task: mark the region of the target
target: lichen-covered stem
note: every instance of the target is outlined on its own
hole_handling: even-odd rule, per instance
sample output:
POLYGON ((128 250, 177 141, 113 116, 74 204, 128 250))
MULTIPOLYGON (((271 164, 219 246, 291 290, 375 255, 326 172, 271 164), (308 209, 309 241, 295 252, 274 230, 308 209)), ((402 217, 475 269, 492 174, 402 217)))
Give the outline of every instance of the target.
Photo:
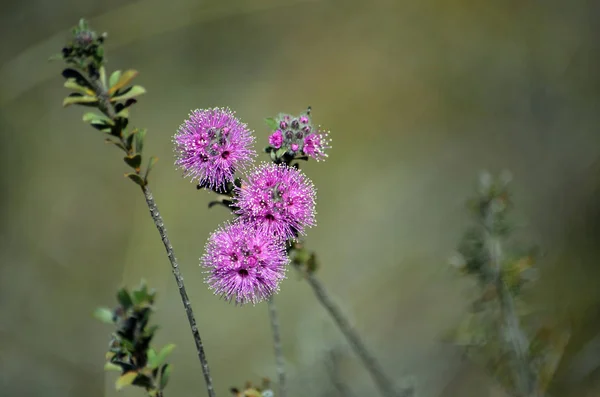
MULTIPOLYGON (((216 397, 206 356, 191 305, 176 258, 163 221, 151 192, 147 185, 141 188, 143 193, 152 218, 159 233, 164 246, 172 268, 172 272, 176 280, 180 294, 192 332, 205 381, 209 397, 216 397)), ((107 92, 98 79, 90 78, 89 80, 93 87, 99 100, 100 110, 112 120, 116 120, 116 116, 114 108, 110 102, 107 92)))
POLYGON ((409 397, 413 395, 413 389, 410 388, 397 392, 391 380, 385 374, 380 365, 375 358, 369 351, 360 336, 343 314, 338 306, 334 303, 321 283, 312 272, 307 272, 306 277, 307 281, 312 288, 318 300, 321 304, 328 312, 348 341, 353 350, 359 357, 370 374, 381 394, 386 397, 409 397))
POLYGON ((286 379, 284 358, 283 353, 281 339, 279 320, 276 306, 272 295, 268 300, 269 317, 273 335, 273 342, 275 355, 277 376, 278 376, 279 396, 282 397, 286 397, 287 393, 286 386, 286 379))
POLYGON ((209 397, 216 397, 213 385, 206 356, 201 338, 198 329, 189 298, 187 294, 182 276, 170 241, 162 218, 160 214, 151 192, 146 185, 142 189, 152 218, 161 238, 171 265, 173 274, 177 283, 179 291, 193 335, 199 359, 201 363, 203 373, 209 397))

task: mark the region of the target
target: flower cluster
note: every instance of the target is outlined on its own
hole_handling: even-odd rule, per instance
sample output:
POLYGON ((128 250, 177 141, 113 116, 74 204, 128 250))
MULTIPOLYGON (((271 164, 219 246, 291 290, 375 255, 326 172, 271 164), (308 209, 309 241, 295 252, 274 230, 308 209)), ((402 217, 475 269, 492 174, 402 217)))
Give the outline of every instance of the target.
POLYGON ((223 191, 226 181, 231 181, 236 170, 244 168, 252 159, 255 153, 251 146, 254 142, 254 138, 246 125, 237 119, 234 112, 227 108, 215 108, 204 110, 194 110, 180 127, 174 138, 175 148, 177 155, 176 165, 184 171, 184 176, 189 177, 200 185, 218 191, 223 191))
POLYGON ((271 163, 263 163, 250 173, 241 188, 236 188, 236 207, 240 208, 236 212, 243 220, 257 225, 259 229, 282 239, 292 239, 305 234, 304 229, 315 225, 315 190, 311 182, 303 173, 296 169, 282 164, 278 165, 271 163))
MULTIPOLYGON (((315 225, 315 207, 316 191, 311 181, 295 166, 290 166, 289 162, 263 163, 248 172, 242 181, 234 180, 235 171, 244 167, 251 161, 253 153, 250 148, 253 138, 246 126, 236 118, 231 110, 216 108, 207 110, 195 110, 183 124, 174 138, 177 156, 176 164, 184 170, 184 174, 197 180, 201 186, 226 195, 236 217, 234 221, 225 223, 209 237, 201 263, 207 274, 206 281, 213 291, 228 301, 238 304, 257 303, 277 292, 281 281, 285 278, 286 268, 290 262, 286 249, 286 243, 306 234, 306 229, 315 225)), ((325 134, 316 133, 307 113, 297 118, 282 114, 279 123, 286 132, 278 142, 277 133, 271 136, 270 144, 279 148, 286 147, 293 151, 319 159, 326 156, 324 150, 330 146, 325 134)), ((293 160, 295 153, 287 158, 293 160)))
POLYGON ((269 234, 255 229, 253 225, 241 222, 233 222, 221 227, 210 236, 205 253, 201 260, 202 265, 208 270, 207 281, 216 294, 223 296, 227 300, 233 300, 236 304, 255 303, 273 294, 277 290, 279 283, 285 276, 286 266, 289 262, 283 245, 269 234))
POLYGON ((269 137, 269 143, 270 147, 277 150, 282 149, 286 150, 292 157, 298 155, 311 157, 318 161, 322 160, 327 157, 326 150, 330 148, 330 140, 328 137, 328 132, 324 131, 313 125, 309 112, 306 112, 297 117, 287 114, 279 114, 275 121, 277 128, 269 137))

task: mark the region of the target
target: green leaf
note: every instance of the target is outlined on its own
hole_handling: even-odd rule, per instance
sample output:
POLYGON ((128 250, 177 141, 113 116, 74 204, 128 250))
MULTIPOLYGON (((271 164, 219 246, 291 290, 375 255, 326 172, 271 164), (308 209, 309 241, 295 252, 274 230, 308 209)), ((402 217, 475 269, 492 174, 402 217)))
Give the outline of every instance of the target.
POLYGON ((116 114, 117 117, 128 118, 129 116, 129 110, 128 108, 124 108, 124 109, 120 111, 120 112, 116 114))
MULTIPOLYGON (((100 80, 103 88, 106 89, 107 89, 106 73, 106 70, 104 66, 101 66, 99 70, 100 76, 100 80)), ((101 51, 101 49, 103 54, 103 49, 102 47, 98 47, 98 51, 101 51)))
POLYGON ((131 89, 124 93, 120 95, 112 97, 109 101, 114 102, 129 99, 143 94, 147 92, 146 91, 142 86, 137 85, 132 87, 131 88, 131 89))
POLYGON ((93 90, 94 88, 90 83, 80 72, 75 69, 71 68, 66 68, 61 72, 62 76, 66 79, 73 79, 81 86, 86 87, 93 90))
POLYGON ((265 121, 270 130, 274 131, 278 129, 280 127, 274 118, 266 118, 265 121))
POLYGON ((151 156, 148 163, 145 173, 144 180, 147 182, 148 177, 151 170, 158 160, 158 157, 154 156, 151 156))
POLYGON ((150 362, 156 359, 156 354, 157 356, 156 350, 152 348, 149 348, 147 351, 147 361, 150 362))
POLYGON ((117 299, 120 305, 126 310, 130 308, 133 304, 131 297, 127 290, 125 288, 121 288, 118 292, 117 295, 117 299))
POLYGON ((166 364, 161 368, 160 377, 160 389, 163 390, 165 389, 168 383, 171 372, 172 366, 168 364, 166 364))
POLYGON ((143 283, 138 289, 134 290, 132 294, 133 296, 133 300, 135 305, 139 305, 143 303, 150 303, 152 298, 148 291, 147 287, 145 283, 143 283))
POLYGON ((86 20, 84 18, 80 18, 78 26, 79 30, 86 30, 88 29, 88 25, 86 20))
POLYGON ((130 371, 119 377, 116 382, 116 390, 120 390, 124 387, 132 384, 138 374, 134 371, 130 371))
POLYGON ((93 113, 95 112, 89 112, 84 114, 82 119, 85 122, 97 124, 107 124, 113 127, 114 123, 109 117, 108 117, 104 115, 93 113))
POLYGON ((108 94, 111 95, 115 93, 118 90, 124 87, 132 81, 139 73, 138 71, 134 70, 128 70, 121 74, 120 74, 116 82, 112 83, 112 75, 111 78, 111 86, 108 91, 108 94))
POLYGON ((119 70, 115 70, 111 75, 109 79, 109 86, 112 87, 118 82, 121 76, 121 71, 119 70))
POLYGON ((173 350, 176 346, 173 344, 169 344, 164 347, 161 350, 153 359, 153 360, 148 359, 148 363, 147 365, 148 367, 153 369, 158 367, 163 364, 167 357, 173 350))
POLYGON ((159 326, 157 325, 154 325, 147 327, 144 333, 144 336, 147 337, 153 337, 155 333, 159 328, 159 326))
POLYGON ((143 179, 142 177, 137 174, 131 173, 129 173, 124 175, 140 186, 143 187, 147 184, 146 183, 143 179))
POLYGON ((282 148, 278 149, 275 153, 276 157, 279 158, 280 158, 286 153, 287 149, 285 148, 282 148))
POLYGON ((131 133, 124 137, 125 141, 125 144, 127 148, 133 150, 132 147, 133 141, 135 137, 139 130, 138 129, 134 129, 131 133))
POLYGON ((108 138, 106 140, 105 138, 105 143, 108 144, 112 144, 118 147, 124 151, 126 152, 126 150, 124 146, 120 142, 112 140, 113 139, 108 138))
POLYGON ((105 371, 121 371, 122 369, 120 366, 110 362, 106 362, 108 363, 105 363, 104 368, 105 371))
POLYGON ((82 104, 86 103, 88 104, 97 103, 98 101, 97 97, 91 96, 85 96, 80 94, 76 95, 71 94, 74 96, 69 96, 64 99, 63 102, 63 107, 67 107, 74 104, 82 104))
POLYGON ((107 308, 97 308, 94 312, 94 317, 101 321, 105 323, 112 324, 115 322, 113 320, 114 316, 113 311, 107 308))
POLYGON ((142 153, 145 138, 147 131, 146 129, 139 129, 136 134, 135 137, 135 147, 136 153, 142 153))
POLYGON ((124 157, 124 161, 131 167, 136 170, 139 170, 140 164, 141 166, 142 157, 139 153, 134 155, 124 157))

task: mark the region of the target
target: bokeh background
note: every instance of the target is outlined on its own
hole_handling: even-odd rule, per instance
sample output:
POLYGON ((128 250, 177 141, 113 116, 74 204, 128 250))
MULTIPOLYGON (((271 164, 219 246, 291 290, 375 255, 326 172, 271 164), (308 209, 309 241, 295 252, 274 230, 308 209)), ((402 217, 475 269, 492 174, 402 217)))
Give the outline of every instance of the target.
MULTIPOLYGON (((585 0, 507 1, 262 0, 12 1, 0 5, 0 181, 2 186, 0 240, 0 396, 114 396, 114 373, 104 374, 102 367, 110 329, 91 317, 96 306, 113 304, 117 287, 136 286, 143 277, 159 291, 157 344, 176 342, 169 396, 202 396, 204 385, 187 321, 163 249, 139 191, 121 175, 127 170, 115 148, 104 145, 100 133, 81 123, 82 108, 62 108, 61 64, 45 61, 60 50, 71 26, 85 16, 96 30, 108 32, 108 70, 135 68, 141 72, 136 81, 149 91, 133 109, 132 124, 150 128, 146 151, 161 157, 152 175, 152 188, 168 228, 199 323, 219 395, 228 395, 228 387, 275 374, 266 304, 237 308, 216 298, 206 289, 198 263, 208 234, 228 217, 224 208, 206 209, 211 194, 198 191, 173 168, 171 137, 191 109, 213 106, 230 106, 256 131, 259 148, 268 136, 262 119, 282 111, 298 113, 311 104, 315 121, 330 129, 335 143, 327 162, 304 167, 318 188, 318 227, 311 230, 306 243, 321 255, 320 276, 398 384, 414 382, 421 397, 504 396, 500 385, 479 367, 464 359, 461 350, 441 341, 445 332, 462 318, 474 287, 446 264, 469 220, 462 204, 473 189, 479 171, 510 169, 523 239, 540 245, 543 255, 533 299, 558 321, 572 324, 574 333, 551 389, 558 396, 600 396, 596 335, 600 332, 599 201, 600 110, 599 3, 585 0)), ((333 393, 326 366, 331 349, 341 352, 341 375, 356 396, 375 395, 376 389, 306 285, 291 271, 278 297, 291 395, 327 396, 333 393)), ((143 395, 135 389, 122 392, 123 396, 143 395)))

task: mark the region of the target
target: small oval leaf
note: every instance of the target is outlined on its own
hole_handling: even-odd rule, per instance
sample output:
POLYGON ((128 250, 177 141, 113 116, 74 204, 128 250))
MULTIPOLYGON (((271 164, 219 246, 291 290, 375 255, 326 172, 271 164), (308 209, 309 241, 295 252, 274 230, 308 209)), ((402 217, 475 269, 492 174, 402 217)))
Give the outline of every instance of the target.
POLYGON ((148 359, 148 364, 146 365, 150 368, 156 368, 163 364, 167 357, 173 350, 176 346, 173 344, 169 344, 164 347, 161 350, 154 358, 153 360, 148 359))
POLYGON ((151 170, 158 160, 159 159, 155 156, 151 156, 148 163, 145 173, 144 179, 147 184, 148 177, 151 170))
POLYGON ((98 102, 97 98, 92 96, 87 96, 79 95, 77 96, 72 96, 66 97, 63 101, 63 107, 67 107, 74 104, 89 104, 96 103, 98 102))
POLYGON ((109 101, 114 102, 129 99, 143 94, 147 92, 146 91, 142 86, 137 85, 135 86, 134 86, 129 90, 125 93, 121 95, 112 97, 109 101))
POLYGON ((98 114, 92 112, 88 112, 83 115, 82 120, 85 122, 97 124, 107 124, 113 126, 114 124, 113 120, 112 120, 108 117, 104 115, 98 114))
POLYGON ((72 78, 70 78, 65 81, 64 86, 66 88, 74 90, 79 92, 88 96, 94 96, 94 91, 86 87, 82 86, 78 84, 76 79, 72 78))
POLYGON ((141 129, 139 130, 138 130, 135 136, 135 139, 136 153, 142 153, 143 148, 144 144, 145 138, 147 131, 146 129, 141 129))
POLYGON ((133 304, 131 297, 127 290, 124 288, 122 288, 118 291, 117 295, 117 299, 120 305, 126 310, 132 306, 133 304))
POLYGON ((121 76, 121 71, 119 70, 115 70, 111 75, 109 79, 109 86, 112 87, 118 82, 121 76))
POLYGON ((118 365, 114 364, 110 362, 106 362, 108 363, 105 363, 104 368, 105 371, 120 371, 123 369, 118 365))
POLYGON ((155 349, 151 348, 149 348, 147 352, 147 356, 148 362, 152 362, 150 361, 155 360, 157 354, 155 349))
POLYGON ((170 377, 172 366, 168 364, 166 364, 161 368, 160 379, 160 390, 164 390, 168 383, 170 377))
POLYGON ((81 86, 86 87, 90 89, 94 89, 93 88, 87 80, 81 73, 74 69, 70 68, 67 68, 62 71, 63 78, 68 79, 73 79, 81 86))
POLYGON ((136 170, 139 170, 140 164, 141 166, 142 157, 139 153, 134 155, 124 157, 124 160, 128 165, 136 170))
MULTIPOLYGON (((132 81, 139 73, 138 71, 134 70, 128 70, 121 74, 120 73, 118 80, 113 84, 111 84, 111 86, 108 92, 110 96, 116 92, 116 91, 124 87, 132 81)), ((112 80, 112 75, 111 77, 111 82, 112 80)))
MULTIPOLYGON (((102 86, 105 90, 107 88, 106 71, 105 67, 101 65, 100 69, 99 74, 100 72, 100 81, 102 85, 102 86)), ((102 49, 102 47, 98 47, 98 51, 99 53, 102 49)), ((99 56, 102 56, 103 54, 98 53, 99 56)))
POLYGON ((125 108, 124 108, 116 114, 117 117, 128 118, 129 116, 129 109, 125 108))
POLYGON ((114 316, 113 311, 107 308, 97 308, 94 313, 94 317, 101 321, 105 323, 112 324, 115 322, 113 320, 114 316))
POLYGON ((126 178, 127 177, 137 184, 142 187, 144 187, 146 183, 145 182, 142 177, 137 174, 131 173, 125 174, 126 178))
POLYGON ((275 119, 271 118, 266 118, 265 121, 270 130, 274 131, 278 129, 278 124, 275 119))
POLYGON ((126 373, 118 378, 115 385, 117 390, 121 390, 124 387, 132 384, 138 374, 134 371, 131 371, 126 373))

